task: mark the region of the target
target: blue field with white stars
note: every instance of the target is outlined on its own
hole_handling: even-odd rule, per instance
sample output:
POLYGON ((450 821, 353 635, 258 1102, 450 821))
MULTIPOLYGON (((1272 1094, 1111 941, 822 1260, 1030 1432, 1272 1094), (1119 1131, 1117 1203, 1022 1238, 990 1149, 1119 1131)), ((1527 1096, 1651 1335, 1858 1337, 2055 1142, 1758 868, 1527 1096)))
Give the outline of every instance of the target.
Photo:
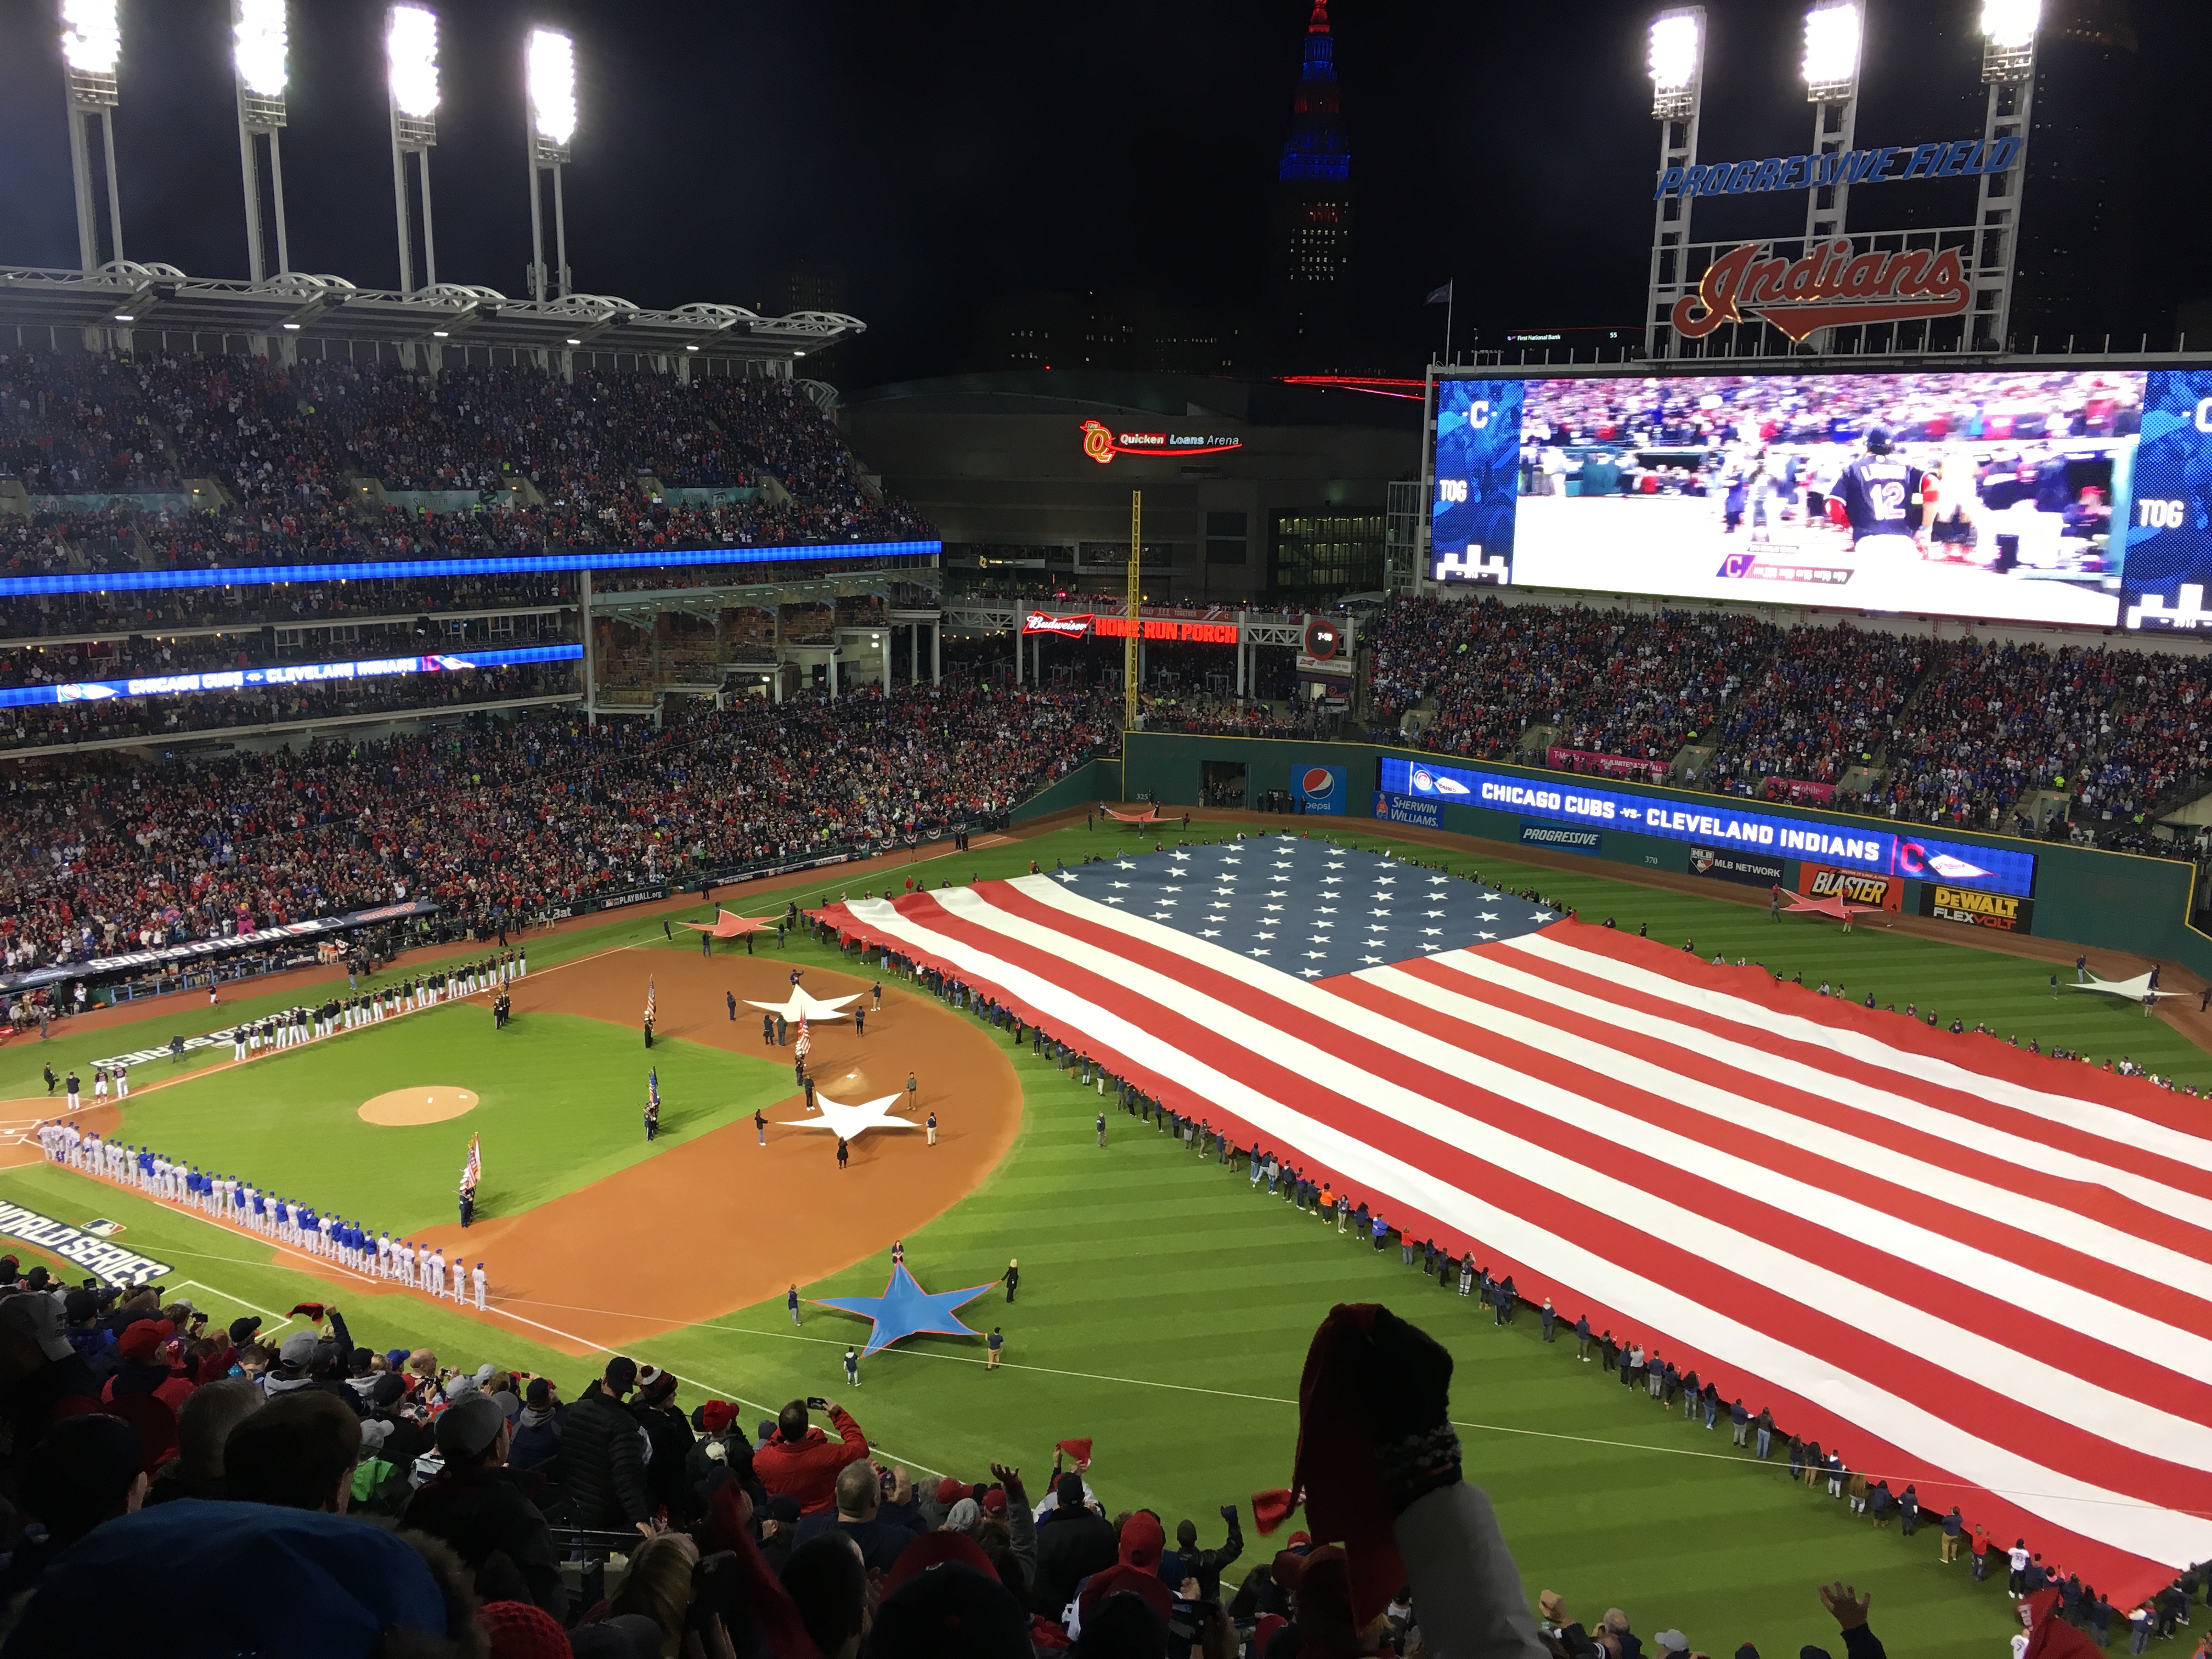
POLYGON ((1285 835, 1147 854, 1055 872, 1053 878, 1088 900, 1124 909, 1310 980, 1524 936, 1559 919, 1560 914, 1476 882, 1320 840, 1285 835))

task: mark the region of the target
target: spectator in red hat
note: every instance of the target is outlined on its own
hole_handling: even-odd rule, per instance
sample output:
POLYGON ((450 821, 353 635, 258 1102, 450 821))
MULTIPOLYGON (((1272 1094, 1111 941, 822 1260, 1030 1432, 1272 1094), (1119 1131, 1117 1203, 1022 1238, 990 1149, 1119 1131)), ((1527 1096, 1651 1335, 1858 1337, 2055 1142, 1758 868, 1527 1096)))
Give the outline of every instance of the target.
POLYGON ((531 1603, 512 1600, 487 1601, 477 1610, 477 1620, 487 1639, 489 1659, 569 1659, 573 1650, 567 1634, 557 1620, 531 1603))
POLYGON ((168 1320, 135 1320, 123 1331, 117 1346, 123 1364, 101 1389, 102 1401, 112 1402, 119 1395, 152 1395, 162 1400, 173 1412, 191 1392, 192 1383, 175 1370, 169 1359, 175 1327, 168 1320))
POLYGON ((840 1470, 868 1456, 869 1445, 862 1428, 833 1401, 823 1401, 823 1407, 839 1434, 838 1441, 831 1442, 820 1428, 810 1425, 806 1401, 793 1399, 779 1413, 776 1432, 754 1453, 753 1473, 769 1495, 787 1494, 798 1498, 803 1513, 810 1515, 829 1510, 835 1501, 835 1484, 840 1470))

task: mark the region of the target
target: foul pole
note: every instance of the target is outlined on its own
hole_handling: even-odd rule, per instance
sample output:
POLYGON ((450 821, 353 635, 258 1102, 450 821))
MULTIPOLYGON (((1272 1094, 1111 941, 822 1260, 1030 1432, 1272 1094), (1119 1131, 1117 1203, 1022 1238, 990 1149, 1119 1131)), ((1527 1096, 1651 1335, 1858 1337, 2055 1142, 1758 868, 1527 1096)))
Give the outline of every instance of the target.
MULTIPOLYGON (((1141 543, 1141 490, 1131 491, 1131 550, 1127 568, 1126 614, 1130 627, 1125 642, 1125 700, 1124 725, 1125 735, 1138 728, 1139 707, 1139 684, 1140 659, 1141 605, 1140 572, 1141 543)), ((1125 736, 1122 770, 1122 799, 1128 800, 1127 781, 1128 745, 1125 736)))

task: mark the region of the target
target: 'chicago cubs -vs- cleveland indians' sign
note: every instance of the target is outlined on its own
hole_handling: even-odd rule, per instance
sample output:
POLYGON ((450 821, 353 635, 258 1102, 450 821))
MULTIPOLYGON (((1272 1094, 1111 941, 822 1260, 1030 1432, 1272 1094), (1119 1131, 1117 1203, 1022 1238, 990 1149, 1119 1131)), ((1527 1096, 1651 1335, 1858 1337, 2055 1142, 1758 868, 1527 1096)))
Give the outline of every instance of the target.
POLYGON ((1762 255, 1765 243, 1744 243, 1714 260, 1700 279, 1698 293, 1674 302, 1671 325, 1686 338, 1700 338, 1724 325, 1741 323, 1748 313, 1771 324, 1794 341, 1802 342, 1819 329, 1960 315, 1967 309, 1972 295, 1958 249, 1853 252, 1850 240, 1841 237, 1816 245, 1799 260, 1762 255))

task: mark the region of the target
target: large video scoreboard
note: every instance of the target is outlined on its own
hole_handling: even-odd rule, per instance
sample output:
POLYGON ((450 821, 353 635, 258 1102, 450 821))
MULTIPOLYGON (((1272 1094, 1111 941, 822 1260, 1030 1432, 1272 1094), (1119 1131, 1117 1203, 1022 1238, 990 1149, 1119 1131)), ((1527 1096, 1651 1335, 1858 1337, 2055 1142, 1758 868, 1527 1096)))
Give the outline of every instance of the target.
POLYGON ((2043 364, 1966 371, 1449 379, 1439 382, 1431 524, 1434 579, 1606 592, 1726 599, 2107 628, 2203 628, 2212 618, 2212 368, 2118 368, 2043 364))

